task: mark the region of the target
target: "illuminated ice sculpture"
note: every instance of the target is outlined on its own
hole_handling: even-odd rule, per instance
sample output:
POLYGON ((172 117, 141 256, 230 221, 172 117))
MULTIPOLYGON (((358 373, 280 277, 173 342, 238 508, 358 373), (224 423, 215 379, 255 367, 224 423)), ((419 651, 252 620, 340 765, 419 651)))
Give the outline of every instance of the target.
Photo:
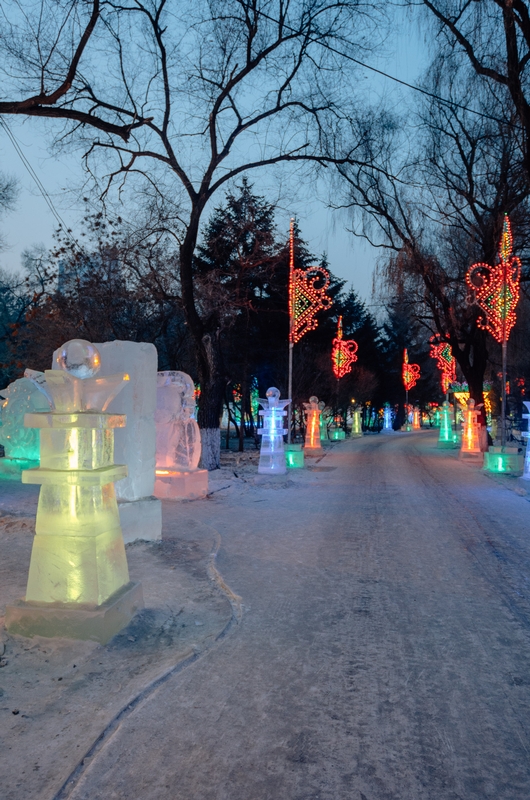
POLYGON ((0 458, 0 478, 4 479, 21 480, 21 473, 23 469, 33 468, 39 466, 39 431, 24 426, 24 415, 29 412, 48 410, 49 405, 45 397, 30 379, 24 377, 16 380, 0 391, 0 442, 3 446, 5 451, 5 457, 0 458))
POLYGON ((199 427, 195 418, 195 388, 192 378, 186 373, 179 371, 164 371, 157 374, 157 408, 155 416, 156 428, 156 465, 155 496, 161 499, 196 499, 206 496, 208 489, 208 470, 198 469, 201 452, 201 441, 199 427))
POLYGON ((45 384, 37 379, 38 386, 48 398, 51 411, 26 414, 25 425, 40 430, 40 468, 23 471, 22 483, 41 484, 36 524, 25 599, 6 609, 6 625, 10 632, 28 636, 39 635, 95 640, 104 643, 124 627, 143 604, 141 584, 130 582, 114 487, 114 482, 127 475, 127 467, 114 464, 114 429, 125 426, 125 415, 104 413, 110 402, 120 391, 129 376, 124 373, 97 378, 100 362, 99 351, 85 340, 72 340, 59 349, 59 369, 44 372, 45 384))
POLYGON ((321 455, 323 451, 320 438, 320 426, 321 412, 317 396, 311 396, 308 403, 304 403, 304 407, 306 416, 306 428, 304 449, 306 455, 311 456, 321 455))
POLYGON ((383 411, 383 424, 382 433, 386 434, 393 433, 392 421, 392 411, 391 407, 389 403, 385 403, 383 411))
POLYGON ((418 430, 421 428, 421 424, 420 411, 419 407, 414 407, 412 412, 413 416, 412 423, 412 429, 414 430, 418 430))
POLYGON ((362 425, 362 411, 361 407, 357 406, 353 409, 352 422, 351 437, 359 437, 363 436, 362 425))
POLYGON ((461 447, 459 456, 467 458, 471 457, 473 458, 482 457, 482 453, 480 443, 480 434, 478 418, 480 412, 475 409, 475 401, 471 397, 468 401, 467 408, 464 413, 464 427, 461 447))
POLYGON ((263 418, 263 427, 258 429, 258 434, 262 436, 258 473, 263 474, 285 474, 287 470, 285 456, 283 436, 287 431, 284 427, 283 417, 288 413, 283 409, 292 401, 288 399, 280 400, 280 391, 274 387, 270 387, 266 393, 266 399, 258 399, 259 404, 264 408, 258 412, 263 418))
POLYGON ((440 430, 439 434, 438 445, 439 448, 454 448, 454 439, 452 427, 451 412, 451 408, 448 401, 444 401, 442 405, 441 414, 440 430))
POLYGON ((320 441, 328 441, 328 436, 327 421, 324 412, 326 406, 324 401, 319 401, 320 419, 320 441))

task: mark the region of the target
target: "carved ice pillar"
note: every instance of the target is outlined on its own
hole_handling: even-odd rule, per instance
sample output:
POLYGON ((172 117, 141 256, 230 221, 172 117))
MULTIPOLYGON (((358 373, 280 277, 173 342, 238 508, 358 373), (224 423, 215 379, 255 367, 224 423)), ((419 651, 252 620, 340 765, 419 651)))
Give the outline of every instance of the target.
POLYGON ((480 435, 478 419, 479 412, 475 410, 475 403, 474 399, 469 399, 464 415, 464 427, 460 452, 461 457, 482 458, 480 442, 480 435))
POLYGON ((438 443, 438 448, 453 448, 455 444, 454 441, 454 437, 452 427, 452 413, 450 405, 448 401, 444 401, 442 405, 440 420, 440 429, 438 443))
POLYGON ((280 392, 276 387, 270 387, 266 393, 266 399, 258 399, 263 408, 258 414, 263 417, 263 427, 258 430, 258 434, 262 436, 258 474, 285 474, 287 470, 283 437, 288 432, 284 427, 283 417, 288 414, 284 409, 292 401, 288 399, 280 400, 280 392))
POLYGON ((306 416, 306 428, 304 449, 307 456, 316 456, 320 455, 324 452, 321 445, 320 434, 320 426, 321 412, 317 396, 311 396, 308 403, 304 403, 304 407, 306 416))
POLYGON ((6 610, 6 625, 11 632, 27 635, 57 636, 96 640, 104 643, 128 623, 138 608, 143 606, 141 586, 130 582, 114 487, 114 482, 126 476, 127 466, 114 464, 114 429, 125 427, 125 416, 105 413, 107 407, 129 378, 125 373, 104 378, 94 377, 99 368, 99 353, 89 342, 73 340, 62 347, 63 371, 46 371, 41 385, 48 395, 53 411, 26 414, 25 425, 40 430, 40 468, 23 471, 22 483, 41 484, 36 521, 36 533, 33 545, 25 600, 6 610))

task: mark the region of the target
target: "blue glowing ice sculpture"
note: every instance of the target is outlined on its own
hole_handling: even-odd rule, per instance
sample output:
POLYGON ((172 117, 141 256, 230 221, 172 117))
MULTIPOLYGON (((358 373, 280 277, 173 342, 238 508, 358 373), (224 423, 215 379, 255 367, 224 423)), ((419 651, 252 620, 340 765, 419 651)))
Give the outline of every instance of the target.
POLYGON ((389 403, 385 403, 384 408, 383 415, 383 426, 382 433, 388 434, 389 433, 393 433, 392 421, 392 411, 391 407, 389 403))
POLYGON ((266 399, 258 399, 259 404, 264 408, 258 412, 263 418, 263 427, 258 430, 258 434, 262 436, 262 440, 258 470, 259 474, 285 474, 287 470, 285 457, 283 435, 288 432, 283 426, 283 418, 287 413, 284 409, 292 401, 288 399, 280 400, 280 391, 274 387, 270 387, 266 393, 266 399))

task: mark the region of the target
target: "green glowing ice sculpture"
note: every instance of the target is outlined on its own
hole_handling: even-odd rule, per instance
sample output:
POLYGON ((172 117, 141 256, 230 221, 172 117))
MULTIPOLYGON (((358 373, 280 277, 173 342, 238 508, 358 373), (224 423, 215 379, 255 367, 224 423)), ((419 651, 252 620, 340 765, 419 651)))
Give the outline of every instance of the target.
POLYGON ((438 447, 444 449, 451 449, 455 447, 454 437, 452 428, 451 411, 450 404, 445 400, 442 405, 440 429, 438 441, 438 447))
POLYGON ((58 357, 61 370, 47 370, 40 389, 47 394, 52 411, 26 414, 25 425, 40 429, 40 468, 23 471, 22 482, 41 485, 34 538, 25 600, 7 609, 6 623, 9 630, 24 635, 62 636, 106 642, 126 624, 143 603, 140 585, 130 583, 113 482, 127 476, 127 467, 114 464, 114 429, 125 425, 124 415, 105 413, 106 408, 128 379, 126 374, 96 378, 100 362, 99 353, 93 345, 82 340, 73 340, 62 346, 58 357))
POLYGON ((24 426, 24 417, 26 413, 49 409, 48 402, 39 389, 32 381, 25 377, 16 380, 0 392, 0 442, 3 446, 5 451, 5 457, 0 458, 0 479, 15 480, 20 481, 22 470, 39 466, 39 431, 24 426))

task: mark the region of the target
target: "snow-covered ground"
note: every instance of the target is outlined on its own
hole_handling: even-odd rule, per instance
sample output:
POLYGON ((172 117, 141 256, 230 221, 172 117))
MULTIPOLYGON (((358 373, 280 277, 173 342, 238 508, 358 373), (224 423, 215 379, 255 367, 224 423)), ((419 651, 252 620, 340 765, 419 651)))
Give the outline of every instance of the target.
MULTIPOLYGON (((148 612, 107 647, 6 638, 7 667, 0 668, 3 798, 38 798, 176 800, 458 800, 524 800, 530 796, 529 731, 530 691, 530 506, 525 485, 516 478, 491 479, 452 452, 437 451, 435 431, 361 438, 336 444, 307 469, 273 480, 256 475, 255 455, 230 456, 224 468, 211 476, 211 496, 201 502, 164 504, 164 541, 161 546, 142 544, 127 549, 132 573, 147 586, 148 612), (184 613, 188 626, 179 630, 176 620, 184 613), (221 541, 214 569, 211 556, 221 541), (69 774, 73 780, 57 795, 69 774)), ((31 540, 31 487, 17 487, 9 498, 2 494, 0 598, 2 606, 22 594, 31 540)))

